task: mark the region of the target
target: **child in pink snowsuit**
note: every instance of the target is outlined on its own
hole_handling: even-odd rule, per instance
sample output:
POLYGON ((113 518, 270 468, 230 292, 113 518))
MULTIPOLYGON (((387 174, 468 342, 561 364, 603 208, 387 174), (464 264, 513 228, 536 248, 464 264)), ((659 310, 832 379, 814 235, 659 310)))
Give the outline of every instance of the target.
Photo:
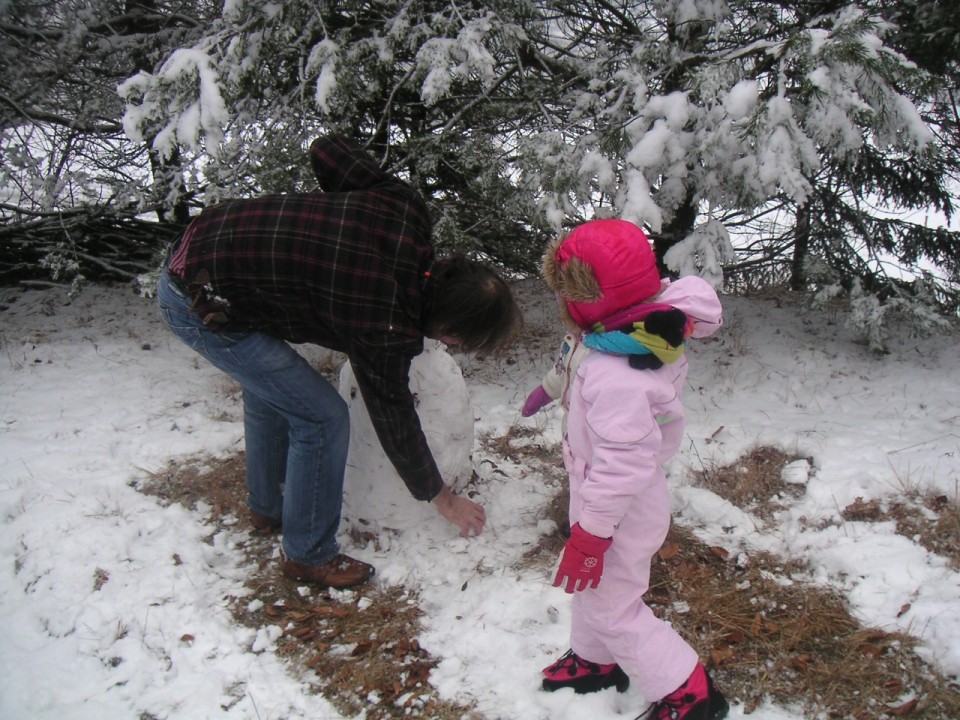
POLYGON ((669 624, 657 618, 642 600, 648 588, 652 558, 662 545, 670 525, 671 506, 664 465, 677 451, 684 435, 684 412, 681 396, 688 368, 684 351, 686 338, 710 335, 722 325, 720 301, 710 284, 696 276, 661 282, 649 241, 638 227, 623 220, 596 220, 580 226, 549 248, 543 262, 546 284, 558 294, 566 322, 583 332, 582 341, 591 350, 580 364, 570 387, 568 426, 563 444, 564 462, 570 478, 570 537, 564 549, 554 584, 572 594, 571 651, 545 670, 544 689, 570 687, 581 693, 614 686, 623 691, 631 679, 651 705, 650 719, 721 720, 729 708, 693 649, 669 624))

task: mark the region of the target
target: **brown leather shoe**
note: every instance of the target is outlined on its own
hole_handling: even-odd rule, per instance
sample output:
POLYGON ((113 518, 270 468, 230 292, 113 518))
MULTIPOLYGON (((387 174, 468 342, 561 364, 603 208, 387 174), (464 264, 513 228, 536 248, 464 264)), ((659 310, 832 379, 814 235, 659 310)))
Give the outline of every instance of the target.
POLYGON ((289 579, 325 587, 346 588, 364 583, 376 572, 373 566, 345 555, 339 554, 323 565, 309 565, 298 563, 289 559, 284 560, 282 566, 282 574, 289 579))
POLYGON ((257 534, 262 534, 267 535, 280 532, 282 528, 282 519, 270 517, 252 510, 249 510, 251 522, 257 534))

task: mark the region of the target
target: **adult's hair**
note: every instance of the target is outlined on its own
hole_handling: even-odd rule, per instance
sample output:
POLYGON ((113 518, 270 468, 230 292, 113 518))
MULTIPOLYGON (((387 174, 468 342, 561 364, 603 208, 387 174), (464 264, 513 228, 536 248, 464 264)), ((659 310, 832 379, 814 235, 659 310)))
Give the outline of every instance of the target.
POLYGON ((430 337, 451 336, 459 339, 461 349, 468 352, 488 353, 500 348, 512 339, 523 325, 522 314, 507 284, 490 265, 468 259, 460 254, 436 261, 432 271, 433 301, 426 334, 430 337))

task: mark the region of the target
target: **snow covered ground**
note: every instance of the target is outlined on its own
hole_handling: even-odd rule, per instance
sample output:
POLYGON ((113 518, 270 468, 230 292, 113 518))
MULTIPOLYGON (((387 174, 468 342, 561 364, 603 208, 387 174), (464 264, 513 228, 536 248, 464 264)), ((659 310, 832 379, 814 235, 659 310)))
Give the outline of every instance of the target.
MULTIPOLYGON (((231 383, 164 331, 151 302, 124 288, 90 288, 69 304, 59 291, 4 292, 0 319, 0 619, 0 717, 13 720, 131 718, 340 718, 338 712, 299 681, 273 650, 271 632, 236 626, 227 606, 247 591, 238 540, 248 531, 243 519, 206 542, 205 513, 161 504, 132 485, 173 458, 203 453, 225 458, 243 447, 239 398, 231 383)), ((960 371, 955 330, 920 340, 896 333, 886 356, 876 356, 856 340, 839 312, 800 313, 789 300, 725 298, 726 326, 714 340, 692 344, 688 393, 688 441, 670 468, 677 521, 695 529, 700 539, 735 551, 760 549, 809 561, 817 580, 842 590, 865 625, 919 636, 922 656, 948 675, 960 674, 960 575, 914 540, 896 534, 892 523, 845 522, 839 513, 858 498, 887 500, 911 491, 938 493, 956 501, 960 472, 960 371), (774 532, 714 494, 692 485, 690 467, 729 462, 761 442, 814 458, 804 493, 781 512, 774 532)), ((568 600, 545 573, 517 563, 544 530, 541 510, 558 488, 532 468, 476 454, 478 500, 486 506, 488 525, 481 537, 464 539, 437 515, 395 533, 381 550, 344 541, 345 550, 377 566, 376 583, 404 583, 419 590, 427 618, 421 645, 442 660, 430 679, 443 697, 471 702, 489 718, 624 720, 644 708, 634 691, 583 696, 538 691, 540 669, 567 648, 568 600)), ((559 441, 561 411, 555 407, 525 420, 519 408, 551 363, 562 332, 549 295, 537 281, 518 287, 528 309, 525 336, 508 359, 458 358, 470 392, 476 436, 505 434, 513 426, 536 428, 549 443, 559 441)), ((758 720, 784 720, 797 714, 768 704, 750 714, 758 720)))

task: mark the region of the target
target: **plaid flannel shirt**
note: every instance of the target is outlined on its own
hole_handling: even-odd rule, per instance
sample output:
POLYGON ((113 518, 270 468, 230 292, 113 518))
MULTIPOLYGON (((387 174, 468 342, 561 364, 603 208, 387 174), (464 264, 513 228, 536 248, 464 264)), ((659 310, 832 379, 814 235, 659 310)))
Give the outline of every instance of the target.
POLYGON ((307 342, 344 352, 350 360, 370 418, 386 454, 415 498, 429 501, 440 491, 443 481, 425 439, 408 384, 411 359, 422 351, 425 274, 432 262, 431 224, 424 200, 412 187, 381 169, 365 152, 343 138, 332 136, 314 140, 308 157, 323 192, 286 194, 231 201, 204 209, 191 223, 170 262, 170 270, 183 279, 205 323, 213 330, 257 330, 294 343, 307 342))

